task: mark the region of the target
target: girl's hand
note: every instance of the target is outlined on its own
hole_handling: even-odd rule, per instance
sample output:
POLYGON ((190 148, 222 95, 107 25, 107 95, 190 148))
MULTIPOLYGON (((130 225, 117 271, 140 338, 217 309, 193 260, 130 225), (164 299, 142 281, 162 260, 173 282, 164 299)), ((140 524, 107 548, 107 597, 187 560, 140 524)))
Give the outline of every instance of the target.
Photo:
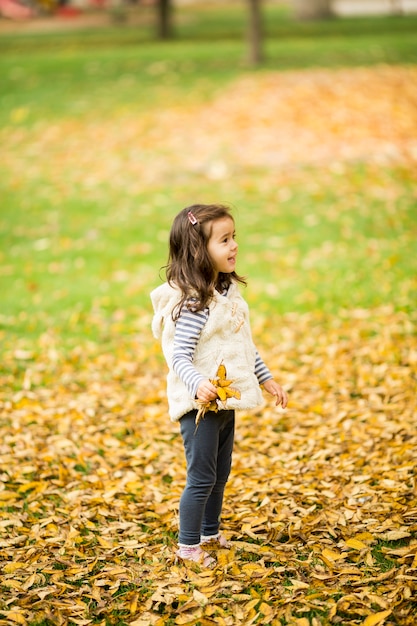
POLYGON ((277 382, 272 379, 266 381, 263 385, 266 391, 270 393, 271 395, 276 396, 276 406, 279 406, 281 404, 282 408, 286 407, 288 402, 288 398, 287 394, 283 388, 277 382))
POLYGON ((207 379, 202 381, 198 387, 197 392, 197 399, 205 403, 210 402, 216 398, 217 398, 217 390, 215 386, 210 382, 211 381, 207 379))

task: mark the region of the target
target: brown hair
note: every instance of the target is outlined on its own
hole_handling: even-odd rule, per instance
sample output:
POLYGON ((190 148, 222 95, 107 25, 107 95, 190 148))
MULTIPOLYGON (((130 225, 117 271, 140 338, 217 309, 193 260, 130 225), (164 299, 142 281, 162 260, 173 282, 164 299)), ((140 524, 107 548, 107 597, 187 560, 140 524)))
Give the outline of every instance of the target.
POLYGON ((216 274, 207 250, 207 245, 211 235, 213 221, 226 217, 233 219, 230 208, 224 205, 216 204, 196 204, 185 208, 175 217, 171 228, 169 242, 169 255, 168 262, 165 268, 168 283, 179 288, 182 293, 182 298, 173 312, 173 320, 178 319, 182 307, 192 299, 189 305, 193 311, 200 311, 207 307, 213 295, 214 289, 222 285, 228 286, 234 281, 246 285, 246 280, 234 272, 216 274))

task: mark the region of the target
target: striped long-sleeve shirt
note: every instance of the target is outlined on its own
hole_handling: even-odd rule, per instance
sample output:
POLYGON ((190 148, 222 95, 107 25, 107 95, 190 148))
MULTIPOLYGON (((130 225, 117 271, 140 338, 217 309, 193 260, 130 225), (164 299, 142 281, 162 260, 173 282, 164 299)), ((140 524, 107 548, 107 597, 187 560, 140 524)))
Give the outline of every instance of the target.
MULTIPOLYGON (((195 368, 193 364, 193 356, 202 330, 208 319, 209 313, 209 307, 201 311, 192 312, 184 305, 176 324, 174 340, 172 365, 175 372, 185 384, 192 398, 196 397, 198 386, 205 378, 195 368)), ((256 350, 255 373, 260 385, 272 378, 272 374, 256 350)))

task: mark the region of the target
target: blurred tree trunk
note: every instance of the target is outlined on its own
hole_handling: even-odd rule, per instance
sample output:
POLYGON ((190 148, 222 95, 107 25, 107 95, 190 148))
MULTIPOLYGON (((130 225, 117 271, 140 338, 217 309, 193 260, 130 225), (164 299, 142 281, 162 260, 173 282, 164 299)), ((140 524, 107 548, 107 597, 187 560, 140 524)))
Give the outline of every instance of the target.
POLYGON ((391 10, 393 14, 400 15, 403 13, 403 9, 402 2, 401 0, 391 0, 391 10))
POLYGON ((248 0, 249 8, 248 44, 249 48, 248 60, 251 65, 256 66, 263 60, 262 41, 263 35, 261 13, 261 0, 248 0))
POLYGON ((158 0, 157 5, 157 10, 158 14, 157 19, 157 34, 159 39, 170 39, 173 35, 172 12, 172 4, 171 0, 158 0))
POLYGON ((294 10, 296 18, 301 19, 317 19, 330 17, 332 14, 332 0, 292 0, 294 10))

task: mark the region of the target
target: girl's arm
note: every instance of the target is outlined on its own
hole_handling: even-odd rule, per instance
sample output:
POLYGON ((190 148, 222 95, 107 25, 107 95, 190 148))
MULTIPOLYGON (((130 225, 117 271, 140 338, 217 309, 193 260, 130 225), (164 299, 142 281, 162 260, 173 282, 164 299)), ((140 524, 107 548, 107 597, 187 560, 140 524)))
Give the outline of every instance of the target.
POLYGON ((273 378, 273 376, 261 357, 258 351, 256 351, 255 371, 259 384, 262 385, 268 380, 273 378))
POLYGON ((174 339, 173 357, 172 364, 174 371, 185 384, 192 398, 197 398, 204 401, 208 401, 213 399, 218 396, 216 389, 210 382, 197 371, 193 364, 194 353, 202 330, 207 321, 209 312, 208 309, 196 312, 191 311, 184 306, 177 321, 174 339))
POLYGON ((276 406, 281 404, 282 408, 286 407, 288 402, 288 398, 285 391, 273 378, 271 373, 259 354, 260 353, 256 352, 255 373, 258 379, 259 384, 264 386, 265 390, 275 397, 276 395, 276 406))

